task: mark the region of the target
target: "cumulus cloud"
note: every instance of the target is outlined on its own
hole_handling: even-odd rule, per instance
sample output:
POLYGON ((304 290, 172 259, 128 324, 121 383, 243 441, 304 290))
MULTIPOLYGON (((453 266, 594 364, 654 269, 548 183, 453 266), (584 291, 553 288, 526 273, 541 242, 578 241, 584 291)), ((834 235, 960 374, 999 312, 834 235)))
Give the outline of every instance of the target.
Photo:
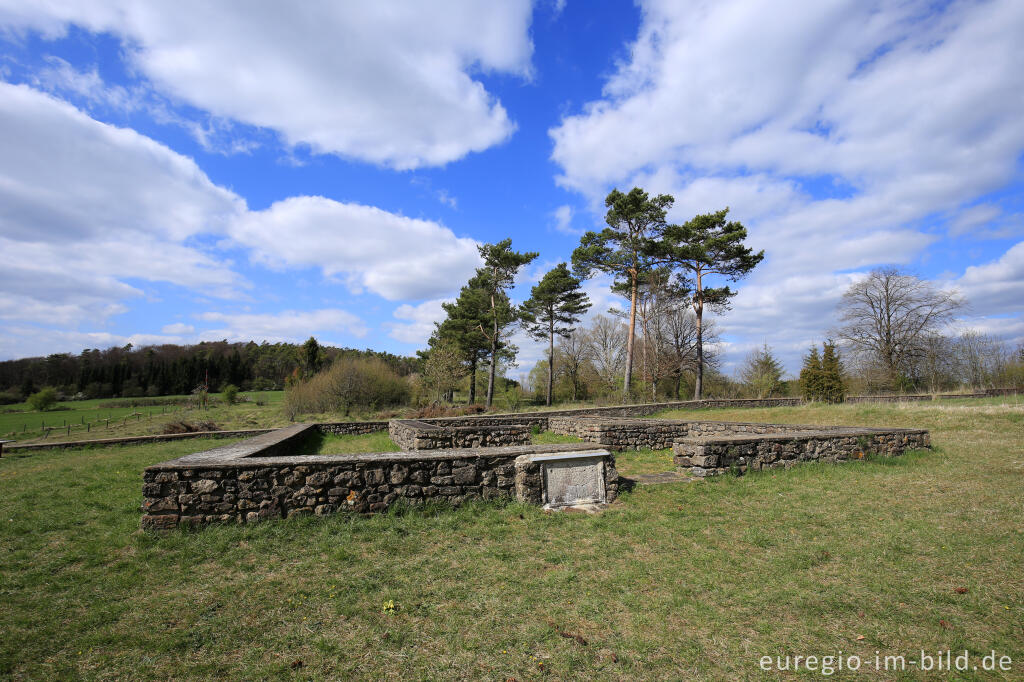
POLYGON ((368 333, 367 325, 357 316, 341 309, 320 309, 307 311, 288 310, 276 313, 234 313, 208 312, 197 315, 197 319, 218 324, 216 328, 201 330, 200 337, 204 340, 219 340, 240 341, 301 342, 313 334, 323 335, 337 332, 362 337, 368 333))
POLYGON ((582 234, 583 230, 577 230, 572 227, 572 222, 574 214, 574 209, 568 205, 561 205, 551 213, 554 222, 554 226, 557 231, 567 234, 574 235, 582 234))
POLYGON ((1024 242, 1018 242, 1009 249, 998 259, 981 265, 968 267, 962 276, 953 282, 964 294, 974 311, 983 314, 995 314, 1015 312, 1024 312, 1024 242))
POLYGON ((51 329, 30 325, 17 325, 4 328, 4 333, 0 335, 0 358, 40 357, 55 353, 76 352, 88 348, 107 348, 115 346, 122 347, 129 343, 136 347, 150 345, 191 343, 189 338, 176 335, 162 334, 139 334, 125 335, 102 331, 83 332, 72 330, 51 329))
MULTIPOLYGON (((6 258, 0 277, 0 319, 72 327, 87 323, 95 325, 127 310, 125 304, 146 294, 137 282, 167 282, 210 297, 237 298, 252 287, 225 256, 225 248, 241 244, 256 262, 276 268, 318 267, 326 277, 343 280, 353 291, 370 291, 391 300, 421 300, 450 293, 453 281, 467 280, 479 261, 475 240, 459 237, 437 222, 408 218, 368 206, 342 203, 320 197, 292 197, 261 211, 249 211, 241 197, 213 183, 193 161, 132 130, 101 123, 63 101, 23 85, 0 84, 0 213, 0 250, 6 258)), ((305 332, 260 327, 262 317, 237 318, 255 325, 249 333, 237 325, 225 329, 232 338, 264 333, 270 338, 284 338, 305 332)), ((329 324, 361 336, 366 326, 335 313, 333 318, 286 318, 296 325, 329 324)), ((165 333, 186 335, 184 328, 173 325, 165 333)))
POLYGON ((14 0, 0 0, 0 27, 18 31, 36 30, 51 38, 62 36, 72 23, 94 33, 109 32, 121 38, 127 60, 159 91, 217 116, 277 131, 288 145, 306 145, 318 153, 333 153, 403 169, 444 164, 505 141, 516 128, 502 105, 473 75, 480 71, 530 76, 532 45, 529 35, 532 5, 528 0, 480 3, 469 0, 387 3, 304 3, 302 7, 273 3, 186 1, 172 4, 124 2, 21 3, 14 0))
POLYGON ((453 301, 455 299, 432 299, 416 305, 402 304, 393 311, 393 317, 404 322, 389 322, 384 324, 390 337, 404 343, 415 344, 424 348, 435 327, 435 323, 443 320, 446 316, 441 304, 453 301))
POLYGON ((317 267, 327 276, 341 278, 354 291, 368 290, 390 300, 431 298, 451 292, 453 283, 466 281, 480 262, 476 242, 469 238, 460 238, 447 228, 433 221, 408 218, 365 205, 337 202, 326 197, 292 197, 276 203, 264 211, 251 212, 240 218, 231 228, 231 237, 252 250, 255 259, 270 267, 317 267))
POLYGON ((213 184, 193 161, 136 132, 98 122, 68 104, 26 86, 0 83, 0 210, 0 249, 5 257, 0 316, 69 325, 85 319, 100 320, 124 310, 119 301, 142 295, 142 291, 120 280, 131 278, 166 282, 231 297, 247 283, 216 256, 185 242, 201 233, 219 233, 245 206, 235 194, 213 184))
MULTIPOLYGON (((678 200, 669 218, 677 221, 726 206, 750 229, 749 242, 768 256, 742 289, 721 327, 745 344, 769 336, 770 343, 795 347, 830 328, 834 308, 853 271, 885 263, 912 264, 940 236, 921 227, 930 216, 955 216, 985 194, 1013 182, 1024 143, 1024 55, 1018 45, 1024 27, 1024 4, 1010 1, 953 4, 853 2, 791 3, 726 1, 709 4, 641 1, 642 22, 629 56, 606 81, 602 95, 551 130, 553 160, 561 166, 560 185, 581 192, 595 208, 609 187, 640 185, 653 192, 671 192, 678 200)), ((999 214, 984 205, 953 220, 953 234, 976 230, 999 214)), ((992 299, 1004 300, 1013 287, 994 273, 1014 269, 1002 261, 986 271, 999 281, 992 299)), ((1011 218, 993 237, 1013 234, 1011 218)))

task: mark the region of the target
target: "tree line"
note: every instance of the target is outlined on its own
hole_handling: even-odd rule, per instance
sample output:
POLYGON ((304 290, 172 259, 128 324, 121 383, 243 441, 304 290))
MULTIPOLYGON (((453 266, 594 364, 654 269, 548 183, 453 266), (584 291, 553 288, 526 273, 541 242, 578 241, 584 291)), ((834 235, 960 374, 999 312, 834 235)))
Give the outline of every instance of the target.
POLYGON ((355 357, 379 359, 401 377, 419 371, 420 362, 417 358, 403 357, 384 352, 322 346, 312 337, 305 344, 277 343, 230 343, 226 341, 203 342, 193 345, 122 346, 105 349, 87 349, 78 354, 64 353, 0 362, 0 393, 6 402, 17 402, 49 385, 67 397, 101 398, 153 396, 188 394, 203 386, 213 392, 230 383, 244 390, 264 390, 283 389, 288 382, 311 376, 340 358, 355 357))

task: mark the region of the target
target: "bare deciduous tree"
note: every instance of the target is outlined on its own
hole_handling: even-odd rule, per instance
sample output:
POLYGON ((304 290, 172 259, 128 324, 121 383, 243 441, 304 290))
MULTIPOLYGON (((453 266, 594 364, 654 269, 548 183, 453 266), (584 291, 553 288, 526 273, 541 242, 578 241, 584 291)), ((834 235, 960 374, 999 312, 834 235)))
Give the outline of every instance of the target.
POLYGON ((873 270, 865 279, 852 285, 842 297, 839 306, 841 324, 835 331, 835 336, 847 344, 852 352, 865 357, 881 367, 890 388, 898 388, 916 361, 924 352, 924 342, 929 335, 939 332, 965 304, 958 291, 944 291, 917 277, 892 268, 873 270))
POLYGON ((628 329, 625 325, 617 320, 601 315, 597 315, 585 333, 588 350, 588 357, 601 380, 603 387, 608 394, 617 389, 619 377, 623 373, 626 361, 626 352, 628 329))
POLYGON ((559 338, 559 369, 568 377, 572 387, 572 401, 579 400, 583 379, 583 371, 588 358, 589 348, 582 331, 576 328, 569 336, 559 338))

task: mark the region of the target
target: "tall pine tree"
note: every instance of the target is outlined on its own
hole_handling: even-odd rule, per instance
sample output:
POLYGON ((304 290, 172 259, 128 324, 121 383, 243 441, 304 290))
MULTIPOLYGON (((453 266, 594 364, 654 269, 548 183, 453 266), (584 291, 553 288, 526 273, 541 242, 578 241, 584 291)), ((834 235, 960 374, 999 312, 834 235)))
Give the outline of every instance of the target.
POLYGON ((478 247, 485 266, 477 271, 490 301, 489 327, 485 329, 484 325, 480 324, 480 330, 488 339, 490 346, 490 358, 486 404, 488 408, 492 406, 495 384, 495 375, 499 349, 503 346, 502 335, 506 328, 518 319, 518 311, 508 304, 507 291, 513 284, 516 275, 520 269, 538 257, 538 252, 516 252, 511 249, 511 239, 506 239, 494 244, 486 244, 478 247))
POLYGON ((550 406, 552 402, 554 367, 554 336, 568 337, 591 305, 587 294, 580 289, 580 281, 570 273, 566 263, 560 263, 546 274, 537 285, 532 288, 531 297, 522 305, 521 314, 528 334, 535 339, 548 341, 548 355, 546 405, 550 406))
POLYGON ((681 225, 668 225, 664 230, 662 240, 650 242, 651 253, 656 260, 683 271, 693 289, 692 306, 696 316, 697 328, 696 352, 697 360, 694 399, 701 400, 703 392, 704 358, 703 345, 703 315, 706 308, 727 308, 730 299, 737 293, 727 286, 709 287, 706 277, 716 275, 735 282, 749 274, 764 257, 764 251, 756 253, 742 243, 748 237, 745 227, 739 222, 726 220, 729 208, 717 212, 698 215, 681 225))
MULTIPOLYGON (((487 290, 484 285, 484 277, 478 272, 461 290, 459 296, 454 302, 441 304, 447 315, 446 319, 437 324, 429 343, 431 349, 446 346, 457 348, 467 366, 469 378, 468 404, 476 403, 476 382, 479 363, 486 357, 491 344, 481 328, 489 323, 490 302, 487 290)), ((498 306, 503 310, 511 307, 506 296, 498 295, 498 306)))
POLYGON ((614 275, 620 284, 627 284, 630 292, 630 310, 624 379, 624 395, 627 401, 630 395, 634 353, 637 294, 640 278, 650 267, 650 241, 659 239, 665 226, 666 212, 674 202, 673 196, 665 194, 651 197, 642 189, 634 187, 627 195, 616 189, 607 195, 605 204, 608 209, 605 219, 608 226, 600 232, 587 231, 572 255, 573 268, 581 279, 586 279, 596 270, 614 275))

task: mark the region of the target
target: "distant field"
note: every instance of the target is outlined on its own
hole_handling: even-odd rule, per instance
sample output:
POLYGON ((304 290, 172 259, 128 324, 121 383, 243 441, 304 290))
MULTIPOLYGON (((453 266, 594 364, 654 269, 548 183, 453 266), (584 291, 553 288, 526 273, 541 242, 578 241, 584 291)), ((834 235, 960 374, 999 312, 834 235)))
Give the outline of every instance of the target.
MULTIPOLYGON (((817 464, 735 478, 637 487, 600 515, 549 514, 528 505, 488 503, 362 518, 341 515, 150 535, 138 531, 142 468, 225 441, 197 441, 13 454, 0 461, 0 677, 43 679, 552 679, 773 679, 757 667, 763 655, 908 654, 949 649, 969 652, 975 662, 993 650, 1014 660, 1011 673, 940 675, 938 679, 1021 679, 1024 668, 1024 405, 972 404, 861 405, 713 411, 720 419, 931 428, 936 449, 895 458, 833 465, 817 464)), ((663 453, 621 453, 621 471, 663 469, 663 453)), ((852 679, 917 679, 919 674, 863 671, 852 679)))
MULTIPOLYGON (((252 424, 252 414, 260 412, 278 414, 284 398, 284 391, 242 392, 249 399, 234 406, 227 406, 214 401, 210 410, 187 410, 181 405, 162 405, 130 407, 103 407, 109 403, 119 403, 130 399, 96 399, 59 402, 55 409, 42 412, 32 410, 24 403, 0 407, 0 437, 32 442, 40 441, 47 427, 52 427, 47 440, 67 440, 125 436, 159 432, 162 424, 175 419, 214 421, 228 426, 238 423, 252 424), (70 424, 72 428, 69 436, 66 427, 70 424), (265 403, 263 407, 256 405, 257 401, 265 403)), ((182 399, 186 401, 187 396, 166 396, 158 400, 182 399)), ((261 428, 257 424, 248 428, 261 428)))

